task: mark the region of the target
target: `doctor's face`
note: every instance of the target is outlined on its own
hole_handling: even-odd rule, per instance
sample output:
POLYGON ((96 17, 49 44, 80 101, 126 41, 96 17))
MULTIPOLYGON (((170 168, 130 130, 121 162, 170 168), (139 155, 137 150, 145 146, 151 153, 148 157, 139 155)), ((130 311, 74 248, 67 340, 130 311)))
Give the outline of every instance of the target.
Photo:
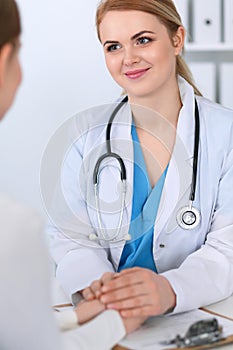
POLYGON ((157 93, 164 91, 176 81, 176 57, 182 49, 183 41, 183 34, 181 26, 178 30, 173 43, 169 35, 167 29, 154 15, 145 12, 137 11, 108 11, 99 26, 100 38, 103 45, 106 63, 109 71, 113 78, 127 93, 131 101, 135 101, 139 98, 144 97, 156 97, 157 93))

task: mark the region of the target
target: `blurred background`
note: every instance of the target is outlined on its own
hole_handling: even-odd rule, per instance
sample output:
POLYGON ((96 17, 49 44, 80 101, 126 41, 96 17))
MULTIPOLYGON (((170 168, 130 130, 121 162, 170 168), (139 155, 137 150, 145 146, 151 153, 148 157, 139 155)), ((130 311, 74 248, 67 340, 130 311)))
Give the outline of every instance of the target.
POLYGON ((40 164, 43 153, 47 143, 55 131, 65 120, 81 110, 100 104, 115 100, 121 90, 112 80, 105 67, 101 46, 97 38, 95 28, 95 12, 98 0, 90 0, 86 2, 74 0, 42 0, 38 1, 16 0, 19 5, 23 27, 22 42, 22 47, 20 55, 23 73, 23 80, 14 104, 0 127, 0 192, 5 193, 30 205, 43 214, 44 212, 41 200, 39 182, 40 164))

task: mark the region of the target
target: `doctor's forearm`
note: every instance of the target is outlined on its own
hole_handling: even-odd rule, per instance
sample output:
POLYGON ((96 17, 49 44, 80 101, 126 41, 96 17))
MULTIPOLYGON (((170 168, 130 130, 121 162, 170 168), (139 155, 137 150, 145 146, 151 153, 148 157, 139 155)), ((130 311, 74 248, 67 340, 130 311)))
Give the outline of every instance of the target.
POLYGON ((73 299, 73 295, 87 287, 95 280, 99 279, 107 270, 113 272, 114 268, 107 258, 105 252, 100 249, 83 248, 78 250, 74 250, 67 253, 59 263, 57 267, 57 276, 58 280, 62 286, 67 296, 73 299))

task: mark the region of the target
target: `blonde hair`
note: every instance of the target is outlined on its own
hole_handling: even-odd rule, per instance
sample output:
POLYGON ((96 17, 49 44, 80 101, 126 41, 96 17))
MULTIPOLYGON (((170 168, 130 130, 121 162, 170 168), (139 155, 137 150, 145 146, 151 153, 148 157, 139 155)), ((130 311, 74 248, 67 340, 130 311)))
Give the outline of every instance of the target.
MULTIPOLYGON (((96 20, 97 34, 100 41, 100 37, 99 28, 105 14, 110 11, 116 11, 133 10, 145 12, 154 15, 159 19, 162 24, 166 26, 168 33, 172 43, 173 43, 173 39, 178 29, 182 24, 181 18, 172 0, 102 0, 99 4, 97 8, 96 16, 96 20)), ((176 65, 176 73, 185 79, 194 89, 195 95, 202 95, 198 89, 195 85, 192 75, 185 61, 182 56, 178 55, 176 65)))

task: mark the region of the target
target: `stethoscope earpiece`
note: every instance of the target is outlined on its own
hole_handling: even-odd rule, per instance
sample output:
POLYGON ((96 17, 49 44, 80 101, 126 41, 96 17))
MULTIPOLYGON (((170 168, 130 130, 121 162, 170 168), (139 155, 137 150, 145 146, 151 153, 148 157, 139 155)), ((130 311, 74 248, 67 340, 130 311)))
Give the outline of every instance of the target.
POLYGON ((126 234, 124 238, 126 242, 127 241, 130 241, 131 240, 131 236, 128 232, 128 234, 126 234))
POLYGON ((95 234, 93 233, 89 235, 89 240, 94 241, 98 239, 98 236, 95 234))

